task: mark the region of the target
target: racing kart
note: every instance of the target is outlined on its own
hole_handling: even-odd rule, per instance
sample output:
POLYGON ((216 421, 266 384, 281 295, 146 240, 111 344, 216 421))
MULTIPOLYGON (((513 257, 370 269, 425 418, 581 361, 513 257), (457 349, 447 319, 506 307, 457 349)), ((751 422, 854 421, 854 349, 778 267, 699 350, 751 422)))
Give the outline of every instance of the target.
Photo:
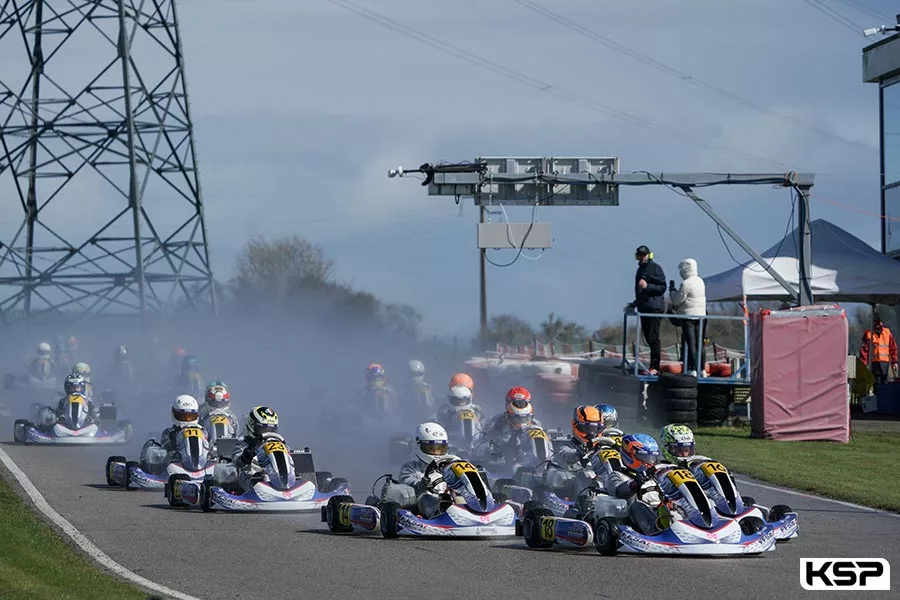
POLYGON ((265 435, 254 457, 262 471, 251 478, 249 489, 242 489, 236 467, 224 458, 220 458, 220 464, 213 476, 207 476, 201 481, 192 480, 187 474, 172 474, 165 488, 165 495, 171 507, 198 508, 205 512, 220 510, 231 512, 287 511, 298 512, 319 510, 332 497, 346 495, 350 490, 349 482, 326 471, 315 471, 313 457, 308 448, 300 452, 292 452, 280 436, 265 435))
POLYGON ((7 391, 35 389, 36 390, 56 390, 58 387, 58 378, 55 374, 51 373, 44 377, 40 378, 28 373, 24 373, 20 375, 10 374, 6 374, 4 378, 4 386, 7 391))
POLYGON ((383 538, 390 539, 401 536, 478 538, 487 537, 506 537, 515 535, 516 509, 501 496, 493 496, 482 475, 472 463, 462 460, 432 461, 425 473, 425 480, 439 472, 442 481, 434 491, 443 490, 440 495, 440 512, 432 518, 426 518, 420 513, 414 488, 400 483, 388 474, 377 479, 373 485, 373 494, 368 497, 365 504, 357 504, 352 496, 342 495, 332 497, 322 509, 321 518, 332 533, 372 533, 379 531, 383 538), (375 487, 381 479, 386 480, 379 496, 374 495, 375 487))
POLYGON ((713 461, 706 461, 691 466, 690 469, 719 514, 739 521, 747 516, 754 516, 764 521, 768 527, 774 530, 776 541, 784 541, 798 537, 799 532, 798 514, 786 505, 775 505, 770 508, 758 505, 752 497, 740 495, 730 472, 720 463, 713 461))
POLYGON ((238 436, 238 427, 234 417, 229 412, 222 410, 213 410, 202 420, 201 424, 206 431, 209 432, 211 440, 214 444, 218 439, 236 439, 238 436))
MULTIPOLYGON (((126 489, 163 489, 172 476, 181 475, 191 480, 201 480, 215 472, 216 462, 211 443, 203 429, 196 426, 181 428, 177 433, 175 451, 166 457, 167 464, 156 466, 149 461, 127 461, 124 456, 109 456, 106 463, 106 481, 109 486, 122 487, 126 489)), ((155 440, 149 440, 144 447, 145 451, 150 446, 157 446, 146 453, 156 450, 161 454, 166 452, 155 444, 155 440)))
POLYGON ((34 421, 26 419, 18 419, 14 421, 13 439, 16 443, 25 444, 54 445, 103 445, 127 443, 132 438, 132 422, 117 419, 117 409, 114 403, 102 403, 98 409, 98 418, 95 423, 90 417, 87 398, 80 394, 71 394, 66 397, 67 402, 62 416, 58 416, 52 407, 35 404, 32 408, 34 421))
POLYGON ((511 439, 506 448, 502 448, 484 434, 474 444, 473 453, 477 461, 483 467, 492 492, 506 495, 511 493, 510 486, 519 486, 515 478, 517 473, 534 469, 552 459, 554 448, 549 434, 541 427, 535 426, 518 431, 511 439))
POLYGON ((592 543, 599 553, 608 556, 618 553, 711 556, 732 555, 755 555, 775 549, 775 531, 757 516, 747 515, 738 520, 720 515, 689 470, 668 466, 651 471, 652 479, 643 485, 633 503, 610 496, 595 487, 584 490, 567 517, 557 517, 548 509, 535 504, 527 506, 518 531, 530 548, 549 548, 555 546, 584 547, 592 543), (585 526, 594 533, 590 542, 584 533, 585 526))

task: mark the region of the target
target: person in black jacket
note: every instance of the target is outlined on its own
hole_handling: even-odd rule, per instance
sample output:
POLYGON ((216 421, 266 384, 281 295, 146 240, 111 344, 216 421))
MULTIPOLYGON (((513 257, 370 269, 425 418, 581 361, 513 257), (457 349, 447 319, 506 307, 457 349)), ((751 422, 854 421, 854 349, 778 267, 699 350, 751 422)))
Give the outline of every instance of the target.
MULTIPOLYGON (((645 244, 636 248, 635 259, 639 262, 635 277, 635 300, 633 305, 637 312, 645 314, 665 314, 665 304, 666 280, 663 268, 653 260, 653 254, 645 244)), ((659 371, 661 356, 660 332, 661 318, 657 317, 647 317, 641 316, 641 328, 644 338, 650 349, 650 358, 649 373, 655 375, 659 371)))

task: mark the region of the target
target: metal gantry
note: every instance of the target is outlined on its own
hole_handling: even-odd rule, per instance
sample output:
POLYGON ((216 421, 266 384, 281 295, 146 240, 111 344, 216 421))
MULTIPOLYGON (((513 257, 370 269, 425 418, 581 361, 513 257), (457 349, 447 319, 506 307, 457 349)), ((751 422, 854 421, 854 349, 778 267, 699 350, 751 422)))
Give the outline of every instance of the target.
POLYGON ((77 316, 104 313, 138 313, 144 318, 177 305, 216 310, 216 305, 175 0, 0 0, 0 223, 0 316, 6 324, 53 315, 77 316))

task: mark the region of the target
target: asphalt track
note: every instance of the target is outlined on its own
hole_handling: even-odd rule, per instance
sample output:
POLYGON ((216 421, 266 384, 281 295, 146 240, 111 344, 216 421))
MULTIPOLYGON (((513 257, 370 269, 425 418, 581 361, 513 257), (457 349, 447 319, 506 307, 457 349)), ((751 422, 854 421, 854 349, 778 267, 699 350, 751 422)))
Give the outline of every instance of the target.
MULTIPOLYGON (((885 557, 892 562, 892 592, 869 592, 864 598, 895 598, 900 584, 900 518, 828 501, 747 486, 745 491, 764 503, 788 503, 800 513, 801 537, 764 556, 739 559, 676 559, 622 556, 605 559, 592 550, 579 553, 527 550, 522 540, 466 541, 383 540, 376 537, 331 536, 317 515, 267 515, 188 512, 170 509, 160 493, 107 489, 102 474, 108 454, 136 455, 138 444, 126 449, 100 448, 23 447, 5 443, 4 448, 58 512, 119 563, 150 580, 201 598, 232 599, 316 597, 369 600, 376 598, 414 599, 473 598, 511 599, 565 597, 623 598, 637 594, 652 597, 720 600, 725 595, 758 598, 815 597, 823 593, 804 591, 799 584, 799 557, 885 557)), ((358 499, 363 500, 374 477, 388 469, 360 473, 343 471, 320 455, 318 468, 327 468, 337 475, 348 474, 358 499)), ((827 598, 841 597, 852 592, 829 592, 827 598)))

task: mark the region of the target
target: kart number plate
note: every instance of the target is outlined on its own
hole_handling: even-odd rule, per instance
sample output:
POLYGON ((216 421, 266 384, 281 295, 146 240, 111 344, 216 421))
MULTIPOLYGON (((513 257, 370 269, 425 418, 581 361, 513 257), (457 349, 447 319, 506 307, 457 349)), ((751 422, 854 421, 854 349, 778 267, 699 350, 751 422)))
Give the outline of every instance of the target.
POLYGON ((187 428, 183 430, 184 434, 184 437, 189 438, 202 438, 203 436, 202 430, 198 428, 187 428))
POLYGON ((620 460, 620 453, 616 450, 608 449, 604 449, 600 451, 600 455, 601 459, 605 461, 616 460, 620 460))
POLYGON ((668 478, 675 486, 679 486, 687 482, 695 481, 695 479, 691 472, 685 469, 673 469, 666 474, 668 478))
POLYGON ((224 425, 228 424, 229 420, 227 416, 222 415, 218 415, 211 418, 211 423, 215 425, 220 424, 224 425))
POLYGON ((475 420, 475 415, 474 411, 470 410, 463 410, 458 413, 460 420, 475 420))
POLYGON ((458 477, 463 477, 465 473, 477 473, 477 470, 473 464, 469 462, 463 461, 454 462, 451 466, 451 472, 458 477))
POLYGON ((541 429, 529 429, 528 432, 528 437, 532 439, 542 439, 547 440, 549 438, 546 432, 541 429))
POLYGON ((73 394, 68 396, 68 402, 71 404, 83 404, 85 400, 83 396, 77 394, 73 394))
POLYGON ((555 538, 555 530, 556 518, 550 517, 543 517, 541 521, 541 537, 546 541, 553 541, 555 538))
POLYGON ((271 441, 265 443, 263 447, 266 454, 272 454, 280 451, 286 453, 287 453, 287 449, 284 443, 277 441, 271 441))
POLYGON ((721 463, 715 462, 704 462, 701 467, 702 472, 708 477, 712 477, 714 475, 718 473, 723 474, 727 474, 727 470, 721 463))
POLYGON ((614 435, 610 437, 617 445, 621 445, 621 441, 622 437, 618 435, 614 435))

